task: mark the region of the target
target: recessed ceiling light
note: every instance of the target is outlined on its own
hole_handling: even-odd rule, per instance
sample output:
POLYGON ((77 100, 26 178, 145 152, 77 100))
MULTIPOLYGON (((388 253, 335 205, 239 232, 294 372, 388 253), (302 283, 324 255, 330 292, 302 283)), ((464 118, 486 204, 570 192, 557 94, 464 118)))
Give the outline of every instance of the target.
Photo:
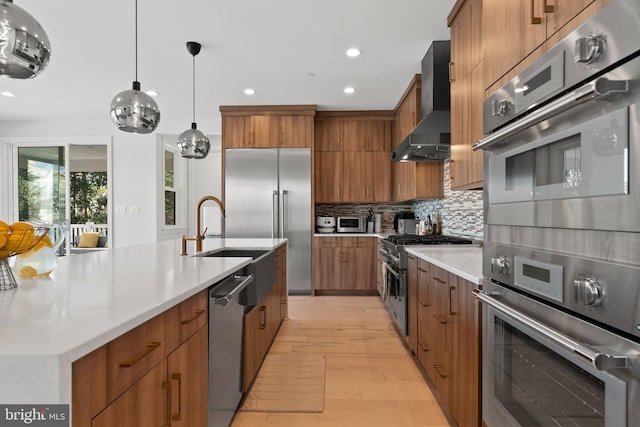
POLYGON ((2 91, 4 92, 0 92, 0 94, 6 97, 15 97, 15 94, 14 94, 10 92, 2 91))
POLYGON ((361 51, 359 49, 355 48, 351 48, 346 51, 346 55, 350 57, 356 57, 360 55, 361 53, 361 51))
POLYGON ((146 94, 150 96, 158 96, 159 93, 157 91, 153 90, 149 90, 145 91, 146 94))
POLYGON ((348 94, 352 94, 356 92, 356 89, 352 87, 347 87, 344 89, 344 93, 348 94))
POLYGON ((254 89, 250 88, 248 88, 244 90, 244 93, 247 95, 254 95, 256 93, 254 89))

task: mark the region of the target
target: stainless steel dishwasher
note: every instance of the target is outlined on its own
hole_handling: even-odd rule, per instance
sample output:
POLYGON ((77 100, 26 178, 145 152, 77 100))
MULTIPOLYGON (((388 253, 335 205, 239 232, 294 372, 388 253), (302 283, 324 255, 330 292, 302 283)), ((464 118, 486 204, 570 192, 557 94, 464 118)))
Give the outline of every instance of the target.
POLYGON ((211 287, 209 293, 209 406, 209 427, 229 427, 242 396, 242 350, 244 306, 240 304, 239 299, 240 293, 255 279, 253 274, 244 275, 244 269, 227 278, 211 287))

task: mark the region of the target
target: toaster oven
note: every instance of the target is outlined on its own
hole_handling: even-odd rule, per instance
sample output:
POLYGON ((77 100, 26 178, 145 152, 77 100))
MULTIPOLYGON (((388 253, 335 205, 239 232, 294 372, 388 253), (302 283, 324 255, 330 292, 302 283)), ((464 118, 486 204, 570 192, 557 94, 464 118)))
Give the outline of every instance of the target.
POLYGON ((350 216, 341 216, 337 218, 337 224, 336 231, 339 233, 366 233, 366 217, 350 216))

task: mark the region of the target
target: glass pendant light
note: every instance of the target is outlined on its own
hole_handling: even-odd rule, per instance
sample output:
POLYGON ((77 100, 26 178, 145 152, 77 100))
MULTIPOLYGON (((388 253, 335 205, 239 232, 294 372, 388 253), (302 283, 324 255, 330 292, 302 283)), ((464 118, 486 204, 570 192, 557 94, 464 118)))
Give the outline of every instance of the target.
POLYGON ((10 78, 21 79, 32 78, 41 73, 49 63, 51 48, 49 39, 43 28, 31 15, 21 8, 13 4, 13 0, 0 0, 0 74, 10 78))
POLYGON ((137 23, 137 0, 135 2, 135 79, 131 90, 126 90, 117 94, 113 99, 110 106, 110 115, 112 120, 119 130, 132 133, 147 134, 153 132, 158 126, 160 119, 160 112, 157 103, 148 95, 140 90, 141 86, 138 80, 138 51, 137 40, 138 36, 137 23))
POLYGON ((198 42, 187 42, 187 49, 193 58, 193 121, 190 128, 179 135, 177 146, 178 151, 182 157, 187 158, 200 159, 204 158, 208 155, 210 148, 210 142, 204 133, 197 129, 197 125, 195 121, 195 56, 201 51, 201 46, 198 42))

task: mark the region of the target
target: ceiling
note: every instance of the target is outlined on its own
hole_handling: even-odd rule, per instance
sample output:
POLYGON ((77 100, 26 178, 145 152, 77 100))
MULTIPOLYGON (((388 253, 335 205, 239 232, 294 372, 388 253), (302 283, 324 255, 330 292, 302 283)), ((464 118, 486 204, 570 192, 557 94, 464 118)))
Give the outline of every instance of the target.
MULTIPOLYGON (((450 39, 445 19, 456 0, 208 0, 138 0, 138 78, 144 90, 153 89, 159 92, 156 100, 163 115, 158 131, 168 133, 184 130, 166 128, 179 119, 188 127, 192 117, 192 60, 185 43, 191 40, 202 43, 202 51, 196 58, 196 122, 205 133, 219 133, 219 105, 317 104, 319 110, 393 109, 413 75, 420 72, 420 60, 433 40, 450 39), (357 58, 348 58, 344 52, 351 47, 358 47, 363 53, 357 58), (351 96, 342 92, 347 85, 357 89, 351 96), (256 95, 247 96, 242 91, 249 87, 255 89, 256 95)), ((42 74, 30 80, 0 79, 0 90, 15 93, 15 98, 0 97, 0 120, 108 120, 109 103, 117 93, 130 88, 135 76, 135 4, 133 0, 87 1, 14 0, 15 4, 32 14, 48 32, 52 47, 52 61, 42 74)))

